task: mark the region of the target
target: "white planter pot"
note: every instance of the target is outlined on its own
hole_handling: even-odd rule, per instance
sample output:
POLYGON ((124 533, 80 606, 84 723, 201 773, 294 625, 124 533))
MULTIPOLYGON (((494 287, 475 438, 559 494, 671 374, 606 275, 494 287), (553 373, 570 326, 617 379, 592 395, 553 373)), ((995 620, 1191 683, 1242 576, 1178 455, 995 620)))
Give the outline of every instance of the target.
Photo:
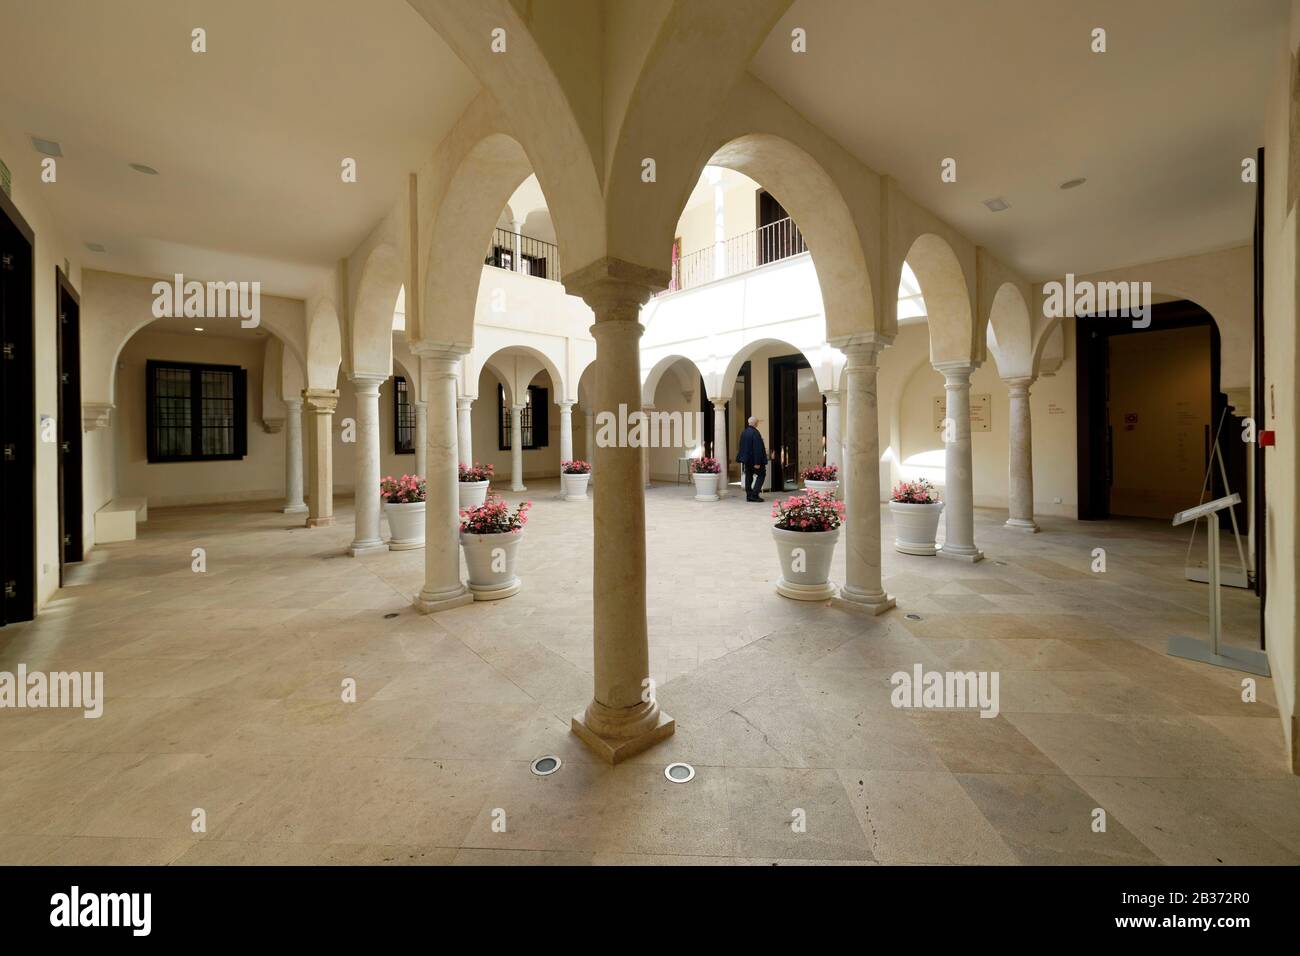
POLYGON ((384 502, 384 511, 388 518, 391 537, 388 549, 396 551, 417 549, 425 547, 425 518, 426 502, 420 501, 411 503, 398 503, 384 502))
POLYGON ((574 474, 562 473, 561 478, 563 499, 567 501, 587 500, 587 488, 591 474, 574 474))
POLYGON ((791 531, 772 527, 782 571, 775 588, 779 594, 793 599, 809 601, 825 601, 836 595, 836 586, 829 581, 830 568, 840 531, 806 532, 791 531))
POLYGON ((462 511, 469 508, 481 506, 485 502, 491 481, 486 480, 478 482, 458 482, 459 500, 459 507, 462 511))
POLYGON ((804 483, 807 490, 831 494, 834 495, 839 487, 839 480, 825 481, 817 481, 805 479, 804 483))
POLYGON ((901 553, 916 555, 934 556, 937 552, 936 540, 938 525, 943 506, 942 502, 927 504, 911 504, 891 501, 889 506, 893 519, 895 535, 895 549, 901 553))
POLYGON ((692 473, 691 477, 695 486, 695 501, 719 501, 718 489, 719 475, 706 473, 692 473))
POLYGON ((511 596, 519 591, 521 583, 515 573, 516 553, 524 534, 522 530, 513 533, 482 534, 460 533, 460 542, 464 551, 468 570, 468 586, 475 600, 484 601, 501 599, 511 596))

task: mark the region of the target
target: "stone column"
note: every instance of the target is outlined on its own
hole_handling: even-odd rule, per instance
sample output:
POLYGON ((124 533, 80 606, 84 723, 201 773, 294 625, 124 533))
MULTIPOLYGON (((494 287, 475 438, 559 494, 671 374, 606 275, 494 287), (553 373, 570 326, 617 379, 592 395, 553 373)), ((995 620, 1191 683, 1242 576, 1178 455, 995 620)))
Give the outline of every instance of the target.
POLYGON ((307 389, 302 393, 306 410, 311 416, 310 497, 308 517, 305 525, 310 528, 334 525, 332 460, 333 428, 333 414, 337 406, 339 392, 335 389, 307 389))
POLYGON ((440 611, 470 603, 474 599, 460 577, 459 516, 456 422, 456 382, 461 353, 421 345, 415 348, 421 359, 421 394, 426 399, 428 420, 426 446, 416 452, 424 456, 426 484, 425 582, 413 603, 418 610, 426 613, 440 611))
POLYGON ((1009 424, 1009 462, 1008 503, 1009 517, 1004 526, 1034 534, 1040 530, 1034 520, 1031 421, 1029 390, 1034 380, 1030 377, 1006 379, 1010 397, 1009 424))
POLYGON ((380 497, 379 493, 380 469, 379 388, 388 376, 354 373, 349 376, 354 386, 356 401, 356 424, 354 499, 355 531, 349 553, 354 556, 386 550, 386 545, 380 534, 380 497))
POLYGON ((641 457, 643 484, 643 488, 647 489, 651 487, 651 468, 650 449, 649 445, 651 433, 652 414, 655 406, 642 406, 643 420, 642 434, 641 457))
POLYGON ((282 513, 289 514, 304 513, 308 510, 303 497, 303 443, 302 418, 303 400, 299 398, 283 399, 287 407, 285 439, 286 443, 286 501, 282 513))
POLYGON ((473 466, 472 431, 472 419, 471 415, 473 399, 467 398, 458 398, 456 402, 457 448, 459 465, 473 466))
POLYGON ((518 492, 527 491, 523 477, 523 457, 522 412, 525 406, 520 404, 511 404, 511 433, 512 491, 518 492))
MULTIPOLYGON (((586 459, 592 466, 592 473, 594 474, 595 468, 594 464, 595 452, 595 435, 594 412, 591 408, 584 409, 585 417, 585 433, 586 459)), ((589 479, 589 485, 594 483, 589 479)))
MULTIPOLYGON (((613 447, 595 447, 596 467, 600 476, 599 507, 593 510, 593 592, 594 696, 584 712, 573 717, 571 729, 601 757, 614 764, 644 750, 674 733, 675 722, 660 710, 650 679, 646 601, 645 503, 640 449, 620 446, 616 441, 613 447)), ((569 293, 580 295, 594 311, 596 321, 591 330, 597 346, 593 404, 596 411, 617 416, 620 404, 631 410, 641 406, 639 339, 642 332, 638 310, 655 289, 667 286, 667 273, 604 258, 565 278, 569 293)))
POLYGON ((970 377, 978 364, 957 362, 937 364, 933 366, 945 376, 946 407, 943 435, 945 442, 945 485, 944 496, 945 542, 939 553, 944 556, 974 562, 982 560, 984 556, 974 543, 973 472, 970 421, 970 377))
POLYGON ((826 404, 825 438, 826 446, 825 452, 826 464, 838 467, 841 471, 840 477, 843 478, 842 457, 841 400, 838 390, 830 389, 823 392, 826 404))
POLYGON ((572 414, 573 401, 565 401, 558 402, 560 409, 560 457, 562 462, 574 460, 573 449, 572 414))
POLYGON ((713 457, 717 458, 721 467, 720 479, 718 485, 718 493, 720 497, 728 495, 729 464, 726 426, 727 422, 726 407, 727 403, 725 399, 713 399, 714 415, 714 442, 713 457))
POLYGON ((415 458, 413 469, 414 475, 425 476, 425 462, 423 451, 427 443, 427 403, 421 401, 413 402, 415 418, 415 436, 414 440, 415 458))
POLYGON ((839 596, 879 614, 895 606, 895 600, 883 590, 881 563, 881 530, 877 385, 877 356, 893 339, 873 333, 853 337, 836 345, 848 356, 844 371, 847 387, 847 458, 849 466, 843 485, 846 509, 845 529, 846 579, 839 596))

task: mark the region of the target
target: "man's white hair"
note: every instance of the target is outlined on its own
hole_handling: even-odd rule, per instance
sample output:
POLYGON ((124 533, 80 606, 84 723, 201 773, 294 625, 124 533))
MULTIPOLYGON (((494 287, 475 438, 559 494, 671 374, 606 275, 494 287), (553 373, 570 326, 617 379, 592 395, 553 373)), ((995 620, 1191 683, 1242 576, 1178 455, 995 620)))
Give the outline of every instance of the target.
POLYGON ((751 426, 755 426, 758 420, 756 416, 750 416, 747 420, 747 424, 751 426))

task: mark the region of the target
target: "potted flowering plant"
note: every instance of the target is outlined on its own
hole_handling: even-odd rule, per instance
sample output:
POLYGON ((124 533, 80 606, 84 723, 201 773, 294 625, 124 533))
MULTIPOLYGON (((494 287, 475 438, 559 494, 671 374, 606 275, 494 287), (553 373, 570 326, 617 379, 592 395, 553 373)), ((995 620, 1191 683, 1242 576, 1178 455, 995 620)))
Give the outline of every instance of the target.
POLYGON ((833 464, 812 466, 804 472, 802 476, 807 490, 833 494, 837 491, 839 483, 838 476, 838 466, 833 464))
POLYGON ((561 474, 562 492, 564 500, 569 501, 586 500, 588 483, 590 478, 591 467, 590 463, 581 460, 561 461, 561 474))
POLYGON ((494 469, 492 465, 475 464, 471 466, 460 464, 458 477, 459 505, 461 510, 482 505, 486 499, 491 479, 494 477, 494 469))
POLYGON ((512 512, 504 499, 491 493, 482 505, 461 511, 460 542, 464 551, 468 570, 468 585, 476 600, 496 600, 508 597, 518 592, 521 583, 515 573, 516 554, 532 503, 525 500, 512 512))
POLYGON ((931 482, 923 478, 910 482, 901 482, 893 488, 889 505, 893 519, 896 539, 894 548, 901 553, 930 556, 937 554, 937 530, 943 504, 931 482))
POLYGON ((384 503, 384 510, 388 518, 391 535, 389 548, 396 551, 422 548, 425 544, 426 479, 416 475, 403 475, 399 478, 383 477, 380 483, 380 493, 384 503))
POLYGON ((695 486, 695 501, 718 501, 720 497, 718 493, 718 487, 721 476, 721 466, 719 461, 712 457, 697 457, 690 460, 690 473, 695 486))
POLYGON ((807 491, 773 503, 772 516, 777 519, 772 529, 782 569, 776 588, 780 595, 800 600, 826 600, 835 595, 835 585, 829 581, 830 567, 844 518, 845 504, 828 492, 807 491))

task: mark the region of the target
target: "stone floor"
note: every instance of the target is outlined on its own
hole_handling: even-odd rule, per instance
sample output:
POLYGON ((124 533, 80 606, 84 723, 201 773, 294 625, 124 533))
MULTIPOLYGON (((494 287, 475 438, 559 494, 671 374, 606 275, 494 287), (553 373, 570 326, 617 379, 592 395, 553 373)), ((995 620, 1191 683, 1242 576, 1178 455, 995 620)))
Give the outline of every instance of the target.
MULTIPOLYGON (((886 583, 900 608, 876 619, 835 602, 809 605, 778 597, 768 508, 734 496, 716 504, 694 503, 686 486, 658 485, 647 494, 651 656, 661 704, 678 722, 674 739, 614 769, 595 762, 567 729, 590 695, 591 503, 562 503, 554 481, 530 490, 535 505, 520 558, 525 589, 515 597, 424 618, 409 607, 422 576, 422 551, 347 558, 352 512, 342 501, 336 528, 309 530, 265 504, 154 510, 138 541, 97 548, 35 623, 0 630, 0 670, 103 670, 107 699, 101 719, 55 710, 0 710, 0 863, 713 863, 740 862, 1291 864, 1300 863, 1300 779, 1288 773, 1270 680, 1258 680, 1258 702, 1241 701, 1241 674, 1164 656, 1170 633, 1205 634, 1205 586, 1182 580, 1185 538, 1158 522, 1081 523, 1049 518, 1035 537, 1003 530, 995 512, 979 513, 976 536, 989 559, 976 565, 885 552, 886 583), (1002 712, 991 720, 970 711, 894 709, 889 675, 917 664, 936 670, 997 670, 1002 712), (679 759, 697 767, 692 783, 668 783, 663 767, 679 759), (558 754, 563 769, 543 779, 528 772, 531 759, 558 754), (1107 549, 1107 572, 1090 572, 1095 547, 1107 549), (191 571, 192 548, 206 549, 206 572, 191 571), (356 680, 358 702, 340 700, 345 678, 356 680), (191 831, 195 808, 206 812, 206 833, 191 831), (1094 808, 1106 810, 1105 833, 1093 833, 1094 808)), ((1248 592, 1225 590, 1225 624, 1233 641, 1252 642, 1258 605, 1248 592)))

